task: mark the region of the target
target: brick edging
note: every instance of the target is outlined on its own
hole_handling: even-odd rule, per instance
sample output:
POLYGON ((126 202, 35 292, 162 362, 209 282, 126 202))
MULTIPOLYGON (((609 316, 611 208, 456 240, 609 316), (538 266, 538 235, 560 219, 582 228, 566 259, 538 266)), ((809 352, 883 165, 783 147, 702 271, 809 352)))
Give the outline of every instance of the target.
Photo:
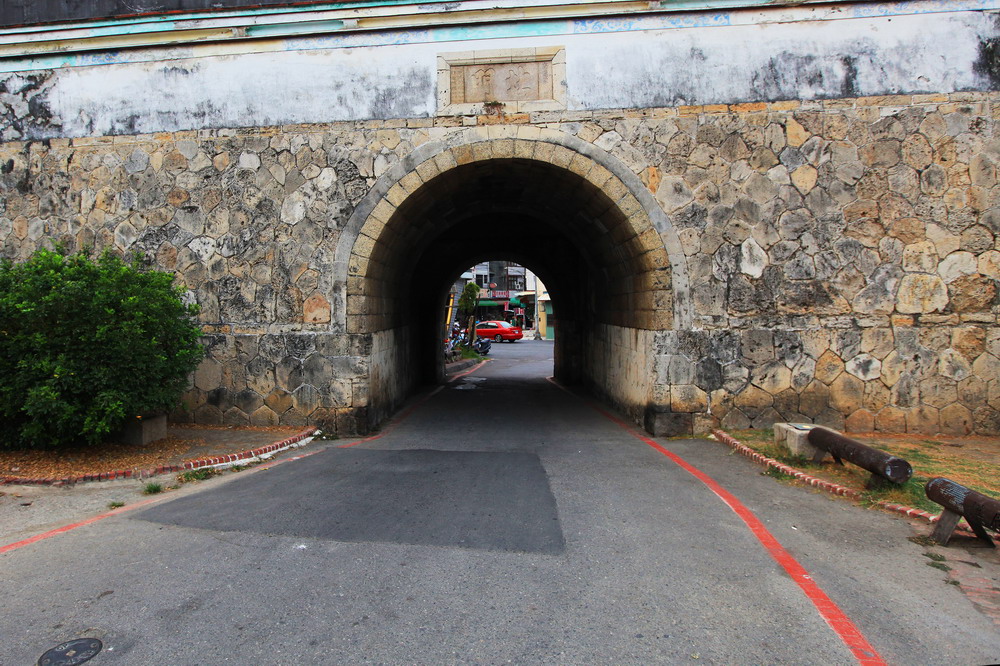
MULTIPOLYGON (((776 469, 809 485, 842 496, 857 500, 862 498, 862 492, 841 485, 814 477, 753 450, 722 430, 716 429, 711 433, 721 441, 735 451, 754 461, 767 467, 776 469)), ((935 524, 941 516, 931 514, 925 511, 890 502, 879 500, 874 505, 891 512, 921 520, 929 524, 935 524)), ((975 536, 970 532, 960 531, 962 535, 975 536)))
POLYGON ((124 470, 62 478, 40 478, 5 476, 0 476, 0 485, 49 485, 53 486, 70 485, 78 483, 119 479, 142 479, 174 472, 179 472, 255 458, 262 455, 278 452, 291 447, 316 432, 317 427, 309 427, 300 433, 275 443, 245 451, 186 462, 178 465, 166 465, 143 470, 138 469, 124 470))

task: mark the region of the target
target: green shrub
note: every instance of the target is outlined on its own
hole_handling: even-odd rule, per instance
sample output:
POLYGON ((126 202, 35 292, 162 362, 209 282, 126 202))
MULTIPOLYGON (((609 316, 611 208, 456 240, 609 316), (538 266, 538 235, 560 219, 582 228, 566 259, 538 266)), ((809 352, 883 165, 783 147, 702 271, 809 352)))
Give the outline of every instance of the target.
POLYGON ((203 356, 199 329, 194 320, 197 307, 184 304, 171 274, 145 269, 137 257, 128 263, 108 252, 95 261, 83 253, 71 255, 40 249, 25 263, 0 262, 0 402, 0 448, 52 448, 66 445, 98 443, 120 428, 126 420, 147 413, 172 409, 187 387, 188 378, 203 356))

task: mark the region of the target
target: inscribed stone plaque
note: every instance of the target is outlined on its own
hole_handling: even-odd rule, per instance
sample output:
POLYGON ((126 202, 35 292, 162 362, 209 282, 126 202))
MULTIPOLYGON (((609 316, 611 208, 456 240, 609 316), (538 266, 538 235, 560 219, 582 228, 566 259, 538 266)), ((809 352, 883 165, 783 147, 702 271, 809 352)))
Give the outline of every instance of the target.
POLYGON ((501 103, 506 113, 537 110, 557 110, 565 107, 565 50, 561 47, 550 47, 446 54, 439 56, 438 77, 439 114, 483 113, 485 103, 501 103))
POLYGON ((525 62, 461 65, 452 67, 452 103, 467 103, 497 101, 502 102, 552 99, 551 61, 543 62, 525 62))

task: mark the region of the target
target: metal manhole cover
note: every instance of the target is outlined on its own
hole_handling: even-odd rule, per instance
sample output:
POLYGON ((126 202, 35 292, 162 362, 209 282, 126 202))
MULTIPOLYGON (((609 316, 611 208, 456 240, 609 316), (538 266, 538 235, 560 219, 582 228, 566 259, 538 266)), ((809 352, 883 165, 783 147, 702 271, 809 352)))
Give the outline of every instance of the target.
POLYGON ((95 638, 84 638, 65 642, 45 652, 38 660, 37 666, 74 666, 88 661, 98 654, 103 648, 102 642, 95 638))

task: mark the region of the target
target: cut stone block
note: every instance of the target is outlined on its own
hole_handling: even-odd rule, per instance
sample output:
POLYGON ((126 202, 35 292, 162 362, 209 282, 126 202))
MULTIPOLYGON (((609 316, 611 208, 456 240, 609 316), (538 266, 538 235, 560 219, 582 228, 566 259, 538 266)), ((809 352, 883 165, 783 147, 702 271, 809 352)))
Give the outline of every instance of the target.
POLYGON ((122 429, 120 437, 121 442, 130 446, 144 446, 150 443, 167 437, 167 418, 165 414, 160 415, 130 419, 122 429))
POLYGON ((819 426, 813 424, 795 423, 775 423, 773 427, 775 443, 786 447, 792 455, 805 457, 815 463, 821 462, 826 456, 827 452, 812 445, 808 441, 808 435, 811 430, 819 426))
POLYGON ((693 415, 689 413, 682 413, 672 412, 669 406, 655 405, 647 405, 644 416, 644 427, 647 432, 655 436, 667 436, 690 435, 693 431, 693 415))

